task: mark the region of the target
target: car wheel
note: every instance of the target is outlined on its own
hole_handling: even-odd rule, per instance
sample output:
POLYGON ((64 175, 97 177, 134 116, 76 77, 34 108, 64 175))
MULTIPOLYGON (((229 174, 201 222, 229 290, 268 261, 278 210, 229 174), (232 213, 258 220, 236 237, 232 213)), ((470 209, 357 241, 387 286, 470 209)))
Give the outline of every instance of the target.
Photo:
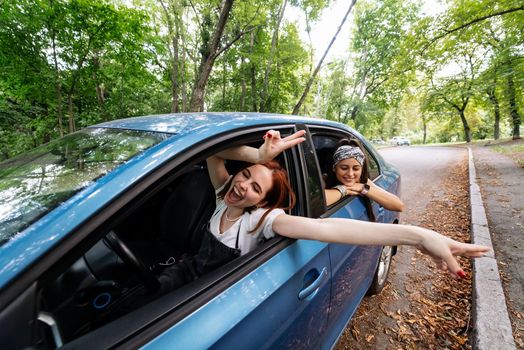
POLYGON ((374 295, 380 293, 384 286, 386 282, 389 273, 393 252, 393 247, 389 246, 384 246, 382 249, 379 262, 371 285, 368 290, 367 295, 374 295))

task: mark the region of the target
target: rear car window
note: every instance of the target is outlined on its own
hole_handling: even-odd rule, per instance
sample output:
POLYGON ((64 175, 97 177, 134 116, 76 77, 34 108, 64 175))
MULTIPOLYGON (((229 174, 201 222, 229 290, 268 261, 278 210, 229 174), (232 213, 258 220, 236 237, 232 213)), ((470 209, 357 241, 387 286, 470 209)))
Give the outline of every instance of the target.
POLYGON ((31 151, 0 163, 0 246, 12 237, 72 196, 132 157, 167 138, 168 134, 141 131, 99 128, 88 128, 41 146, 31 151))

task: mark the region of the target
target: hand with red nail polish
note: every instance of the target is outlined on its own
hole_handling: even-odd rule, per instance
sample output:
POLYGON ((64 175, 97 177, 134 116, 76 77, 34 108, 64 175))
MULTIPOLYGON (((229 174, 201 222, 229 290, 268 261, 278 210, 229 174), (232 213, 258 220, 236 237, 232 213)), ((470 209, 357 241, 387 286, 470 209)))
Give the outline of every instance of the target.
POLYGON ((431 230, 418 227, 413 227, 413 229, 421 235, 421 241, 416 245, 418 249, 432 258, 440 269, 447 271, 455 277, 466 278, 466 274, 460 266, 459 263, 455 257, 460 256, 471 258, 476 258, 484 256, 490 249, 489 247, 474 244, 470 244, 457 241, 431 230))

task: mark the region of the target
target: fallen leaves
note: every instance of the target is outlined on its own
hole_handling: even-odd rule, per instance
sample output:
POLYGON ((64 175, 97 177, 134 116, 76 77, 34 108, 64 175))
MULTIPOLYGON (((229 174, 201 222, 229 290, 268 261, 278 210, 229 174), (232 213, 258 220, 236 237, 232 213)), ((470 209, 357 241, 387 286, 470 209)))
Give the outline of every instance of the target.
MULTIPOLYGON (((419 252, 414 252, 412 257, 407 261, 410 266, 404 287, 403 298, 408 298, 409 308, 391 310, 391 306, 398 298, 398 291, 386 290, 376 297, 372 305, 365 300, 357 312, 357 317, 373 307, 383 312, 392 322, 384 322, 384 317, 377 326, 378 318, 371 312, 368 316, 350 324, 351 338, 340 342, 336 349, 371 348, 381 348, 410 350, 419 349, 451 349, 455 350, 472 349, 469 341, 471 309, 471 279, 458 280, 445 273, 440 273, 428 267, 432 265, 431 259, 419 252), (389 345, 377 343, 380 333, 386 334, 389 345)), ((427 207, 424 216, 420 218, 421 226, 435 230, 454 239, 466 242, 470 242, 470 223, 469 190, 467 162, 465 158, 457 167, 453 169, 442 185, 445 193, 439 197, 434 197, 427 207)), ((459 262, 468 276, 472 276, 470 260, 459 258, 459 262)))

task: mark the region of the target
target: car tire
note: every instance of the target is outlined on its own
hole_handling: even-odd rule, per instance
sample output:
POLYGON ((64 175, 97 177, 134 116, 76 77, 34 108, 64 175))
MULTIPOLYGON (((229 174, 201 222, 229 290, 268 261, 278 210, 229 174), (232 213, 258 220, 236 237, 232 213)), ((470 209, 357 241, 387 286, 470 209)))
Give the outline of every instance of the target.
POLYGON ((393 253, 393 246, 384 246, 381 251, 379 263, 378 263, 373 280, 368 290, 367 295, 374 295, 380 293, 384 287, 388 276, 391 264, 393 253))

